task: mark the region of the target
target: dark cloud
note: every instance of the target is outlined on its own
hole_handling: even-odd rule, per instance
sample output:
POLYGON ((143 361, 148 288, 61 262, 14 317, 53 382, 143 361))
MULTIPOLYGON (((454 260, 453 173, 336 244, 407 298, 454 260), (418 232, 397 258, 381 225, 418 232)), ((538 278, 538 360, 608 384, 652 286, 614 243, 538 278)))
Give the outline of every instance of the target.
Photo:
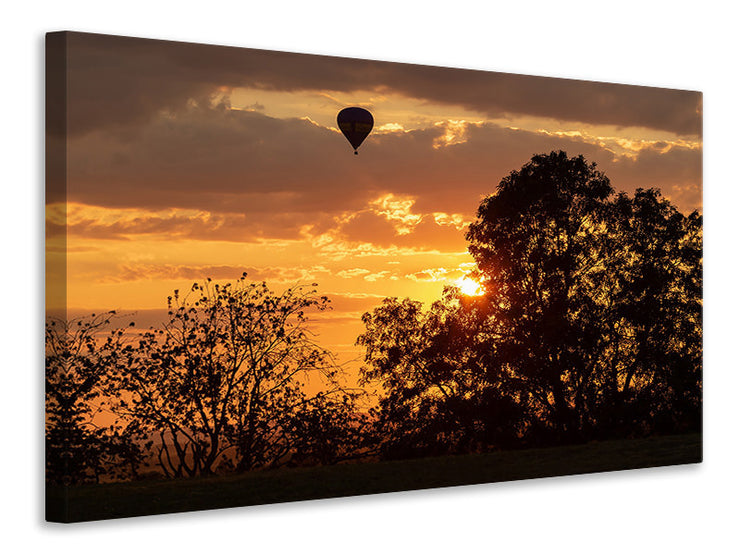
MULTIPOLYGON (((87 236, 121 238, 135 234, 168 234, 172 237, 246 241, 268 238, 300 238, 303 227, 311 225, 314 236, 335 227, 335 218, 343 213, 364 211, 384 193, 415 198, 413 214, 458 213, 471 220, 482 197, 495 191, 498 181, 537 154, 562 149, 571 155, 582 154, 607 174, 617 190, 633 191, 636 187, 659 187, 668 197, 681 199, 680 209, 689 210, 699 207, 701 191, 701 150, 662 144, 641 150, 635 157, 617 156, 613 151, 580 139, 509 129, 490 124, 468 126, 462 143, 434 149, 433 145, 445 134, 442 127, 410 132, 370 136, 355 157, 340 134, 300 119, 281 120, 253 112, 192 108, 175 119, 162 118, 141 127, 132 138, 96 132, 70 142, 67 193, 69 201, 112 208, 135 208, 153 211, 175 208, 197 211, 193 213, 150 214, 113 222, 75 221, 68 231, 87 236)), ((345 230, 354 237, 373 235, 390 238, 396 231, 389 221, 364 216, 345 230)), ((432 220, 424 220, 414 238, 441 232, 432 220)))
POLYGON ((375 90, 381 92, 396 92, 423 102, 450 104, 467 108, 493 117, 511 114, 540 116, 565 121, 623 126, 639 126, 698 136, 701 132, 701 94, 696 92, 487 72, 226 47, 75 33, 68 33, 68 131, 75 136, 102 128, 125 128, 142 124, 163 110, 177 114, 193 102, 207 104, 218 87, 248 87, 280 91, 332 90, 337 91, 375 90))
POLYGON ((617 162, 605 161, 600 168, 609 176, 616 188, 629 191, 639 187, 643 188, 656 187, 675 202, 683 211, 701 208, 702 151, 679 146, 674 146, 667 150, 655 144, 652 148, 645 148, 633 159, 627 158, 617 162))
POLYGON ((70 235, 91 239, 120 240, 128 241, 137 236, 146 235, 163 238, 169 241, 186 240, 200 240, 238 242, 256 242, 266 239, 288 240, 301 238, 302 226, 309 225, 321 230, 321 215, 302 213, 263 213, 241 214, 220 213, 196 214, 175 210, 172 214, 159 214, 136 217, 122 217, 118 220, 111 221, 110 214, 106 220, 90 218, 70 222, 66 226, 47 221, 46 232, 48 238, 70 235))
POLYGON ((368 197, 357 199, 359 191, 370 182, 363 168, 368 163, 352 158, 350 148, 339 134, 300 119, 282 120, 255 113, 194 108, 174 119, 158 119, 139 129, 133 138, 96 132, 71 142, 68 151, 68 200, 119 207, 176 207, 257 213, 279 208, 280 212, 316 212, 327 206, 350 205, 352 198, 364 202, 368 197))

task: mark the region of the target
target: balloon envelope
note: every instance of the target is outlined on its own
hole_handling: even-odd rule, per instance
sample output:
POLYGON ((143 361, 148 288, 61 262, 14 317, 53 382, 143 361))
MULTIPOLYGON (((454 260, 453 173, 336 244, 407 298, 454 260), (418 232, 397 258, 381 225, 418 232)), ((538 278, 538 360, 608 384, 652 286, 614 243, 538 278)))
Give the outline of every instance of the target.
POLYGON ((349 107, 340 111, 337 117, 337 121, 339 128, 355 150, 355 154, 357 154, 357 149, 368 135, 373 127, 374 121, 371 113, 363 108, 355 107, 349 107))

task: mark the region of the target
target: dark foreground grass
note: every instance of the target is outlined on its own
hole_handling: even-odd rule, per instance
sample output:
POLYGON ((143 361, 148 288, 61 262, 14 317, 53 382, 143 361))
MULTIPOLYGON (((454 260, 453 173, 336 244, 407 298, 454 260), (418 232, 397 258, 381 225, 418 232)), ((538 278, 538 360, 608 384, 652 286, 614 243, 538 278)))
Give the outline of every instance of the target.
POLYGON ((66 501, 62 488, 47 488, 47 520, 59 522, 75 522, 274 503, 484 483, 702 462, 701 434, 693 434, 642 439, 598 442, 582 445, 500 452, 478 455, 447 456, 412 460, 340 465, 329 467, 302 468, 255 472, 249 474, 184 480, 134 482, 83 486, 67 489, 66 501))

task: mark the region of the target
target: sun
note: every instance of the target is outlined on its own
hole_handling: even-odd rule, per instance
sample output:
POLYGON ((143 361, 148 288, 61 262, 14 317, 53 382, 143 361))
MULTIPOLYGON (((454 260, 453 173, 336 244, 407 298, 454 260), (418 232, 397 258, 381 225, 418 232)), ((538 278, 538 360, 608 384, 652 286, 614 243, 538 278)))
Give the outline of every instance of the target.
POLYGON ((465 276, 456 280, 455 284, 465 296, 478 296, 483 294, 483 290, 481 284, 471 278, 467 276, 465 276))

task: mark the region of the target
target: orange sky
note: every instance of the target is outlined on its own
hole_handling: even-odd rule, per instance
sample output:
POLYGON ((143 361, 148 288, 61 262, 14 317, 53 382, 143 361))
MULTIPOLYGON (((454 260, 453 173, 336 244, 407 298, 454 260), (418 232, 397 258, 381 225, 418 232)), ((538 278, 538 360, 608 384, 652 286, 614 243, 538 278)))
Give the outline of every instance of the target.
MULTIPOLYGON (((701 93, 563 80, 81 34, 68 34, 67 127, 49 129, 51 140, 67 140, 66 200, 51 183, 47 197, 47 283, 67 283, 66 304, 72 314, 113 309, 133 314, 138 327, 149 327, 162 317, 168 293, 202 279, 234 280, 244 271, 279 291, 294 284, 317 282, 321 293, 331 297, 335 309, 315 325, 321 342, 347 360, 361 354, 352 343, 362 328, 359 317, 386 296, 408 296, 429 302, 472 267, 463 234, 482 197, 492 192, 502 177, 526 163, 535 154, 560 149, 598 163, 617 191, 656 186, 684 212, 701 208, 701 93), (375 129, 356 155, 336 128, 336 112, 349 105, 364 106, 374 113, 375 129), (58 264, 66 256, 66 270, 58 264)), ((53 295, 47 295, 49 310, 61 308, 53 295)))

